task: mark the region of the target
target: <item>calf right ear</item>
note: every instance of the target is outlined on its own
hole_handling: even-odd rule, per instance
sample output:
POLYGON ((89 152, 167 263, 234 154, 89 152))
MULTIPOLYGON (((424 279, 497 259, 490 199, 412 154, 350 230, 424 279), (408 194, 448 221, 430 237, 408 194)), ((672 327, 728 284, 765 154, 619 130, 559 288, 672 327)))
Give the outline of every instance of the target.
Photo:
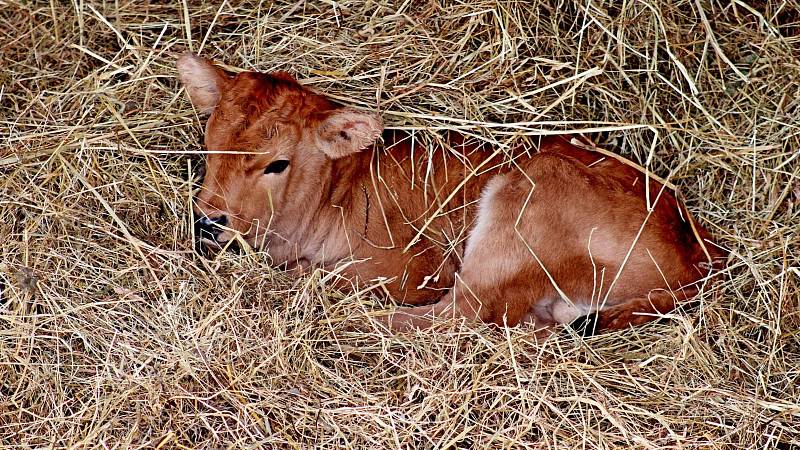
POLYGON ((380 136, 383 129, 382 120, 378 114, 352 108, 345 107, 327 112, 317 129, 317 142, 321 150, 331 158, 335 159, 349 155, 371 146, 380 136))
POLYGON ((207 59, 190 54, 184 54, 177 60, 177 67, 180 78, 193 104, 200 113, 208 113, 219 103, 222 93, 232 78, 227 72, 213 64, 207 59))

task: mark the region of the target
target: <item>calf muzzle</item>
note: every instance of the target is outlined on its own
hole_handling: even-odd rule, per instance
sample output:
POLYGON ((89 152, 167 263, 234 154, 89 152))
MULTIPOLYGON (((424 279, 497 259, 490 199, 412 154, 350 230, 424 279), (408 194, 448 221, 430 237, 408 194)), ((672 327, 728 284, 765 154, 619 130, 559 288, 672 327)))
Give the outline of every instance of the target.
POLYGON ((195 236, 200 240, 207 239, 216 242, 219 236, 223 231, 223 227, 228 224, 227 216, 223 215, 215 217, 211 217, 204 215, 200 216, 194 215, 195 236))

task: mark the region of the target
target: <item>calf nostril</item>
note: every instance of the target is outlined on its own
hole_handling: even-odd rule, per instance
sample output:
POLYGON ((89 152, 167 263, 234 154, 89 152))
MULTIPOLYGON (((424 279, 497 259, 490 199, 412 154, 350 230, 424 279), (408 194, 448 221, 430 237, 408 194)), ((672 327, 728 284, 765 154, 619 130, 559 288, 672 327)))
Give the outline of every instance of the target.
POLYGON ((227 216, 224 215, 216 217, 210 217, 203 215, 205 216, 200 217, 195 220, 195 225, 197 232, 201 238, 206 238, 215 239, 223 231, 221 227, 227 226, 227 216))

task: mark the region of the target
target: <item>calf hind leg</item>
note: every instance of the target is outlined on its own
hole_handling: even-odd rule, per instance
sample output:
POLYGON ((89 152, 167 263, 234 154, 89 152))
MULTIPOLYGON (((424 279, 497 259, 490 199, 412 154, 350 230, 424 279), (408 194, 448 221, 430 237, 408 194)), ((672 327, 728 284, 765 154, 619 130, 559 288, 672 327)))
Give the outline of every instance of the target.
POLYGON ((585 337, 594 335, 601 331, 626 328, 643 324, 658 319, 658 314, 666 314, 675 308, 677 296, 688 298, 696 296, 699 291, 696 287, 689 287, 676 292, 661 290, 651 292, 648 296, 633 298, 626 301, 580 317, 568 325, 579 334, 585 337))

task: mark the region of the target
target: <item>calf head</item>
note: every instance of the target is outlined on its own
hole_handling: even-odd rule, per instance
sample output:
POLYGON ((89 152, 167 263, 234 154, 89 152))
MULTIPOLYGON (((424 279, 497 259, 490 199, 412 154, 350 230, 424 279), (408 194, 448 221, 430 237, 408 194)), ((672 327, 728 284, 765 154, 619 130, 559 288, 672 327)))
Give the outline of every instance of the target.
POLYGON ((299 222, 319 204, 323 181, 321 177, 333 159, 346 157, 373 144, 382 131, 381 118, 376 114, 341 106, 303 87, 287 73, 244 72, 234 76, 205 59, 191 55, 183 55, 177 62, 180 78, 194 106, 202 113, 209 113, 205 134, 205 143, 207 154, 205 179, 194 206, 198 236, 205 245, 213 247, 224 245, 238 233, 252 246, 260 245, 281 232, 279 223, 286 227, 299 222))

